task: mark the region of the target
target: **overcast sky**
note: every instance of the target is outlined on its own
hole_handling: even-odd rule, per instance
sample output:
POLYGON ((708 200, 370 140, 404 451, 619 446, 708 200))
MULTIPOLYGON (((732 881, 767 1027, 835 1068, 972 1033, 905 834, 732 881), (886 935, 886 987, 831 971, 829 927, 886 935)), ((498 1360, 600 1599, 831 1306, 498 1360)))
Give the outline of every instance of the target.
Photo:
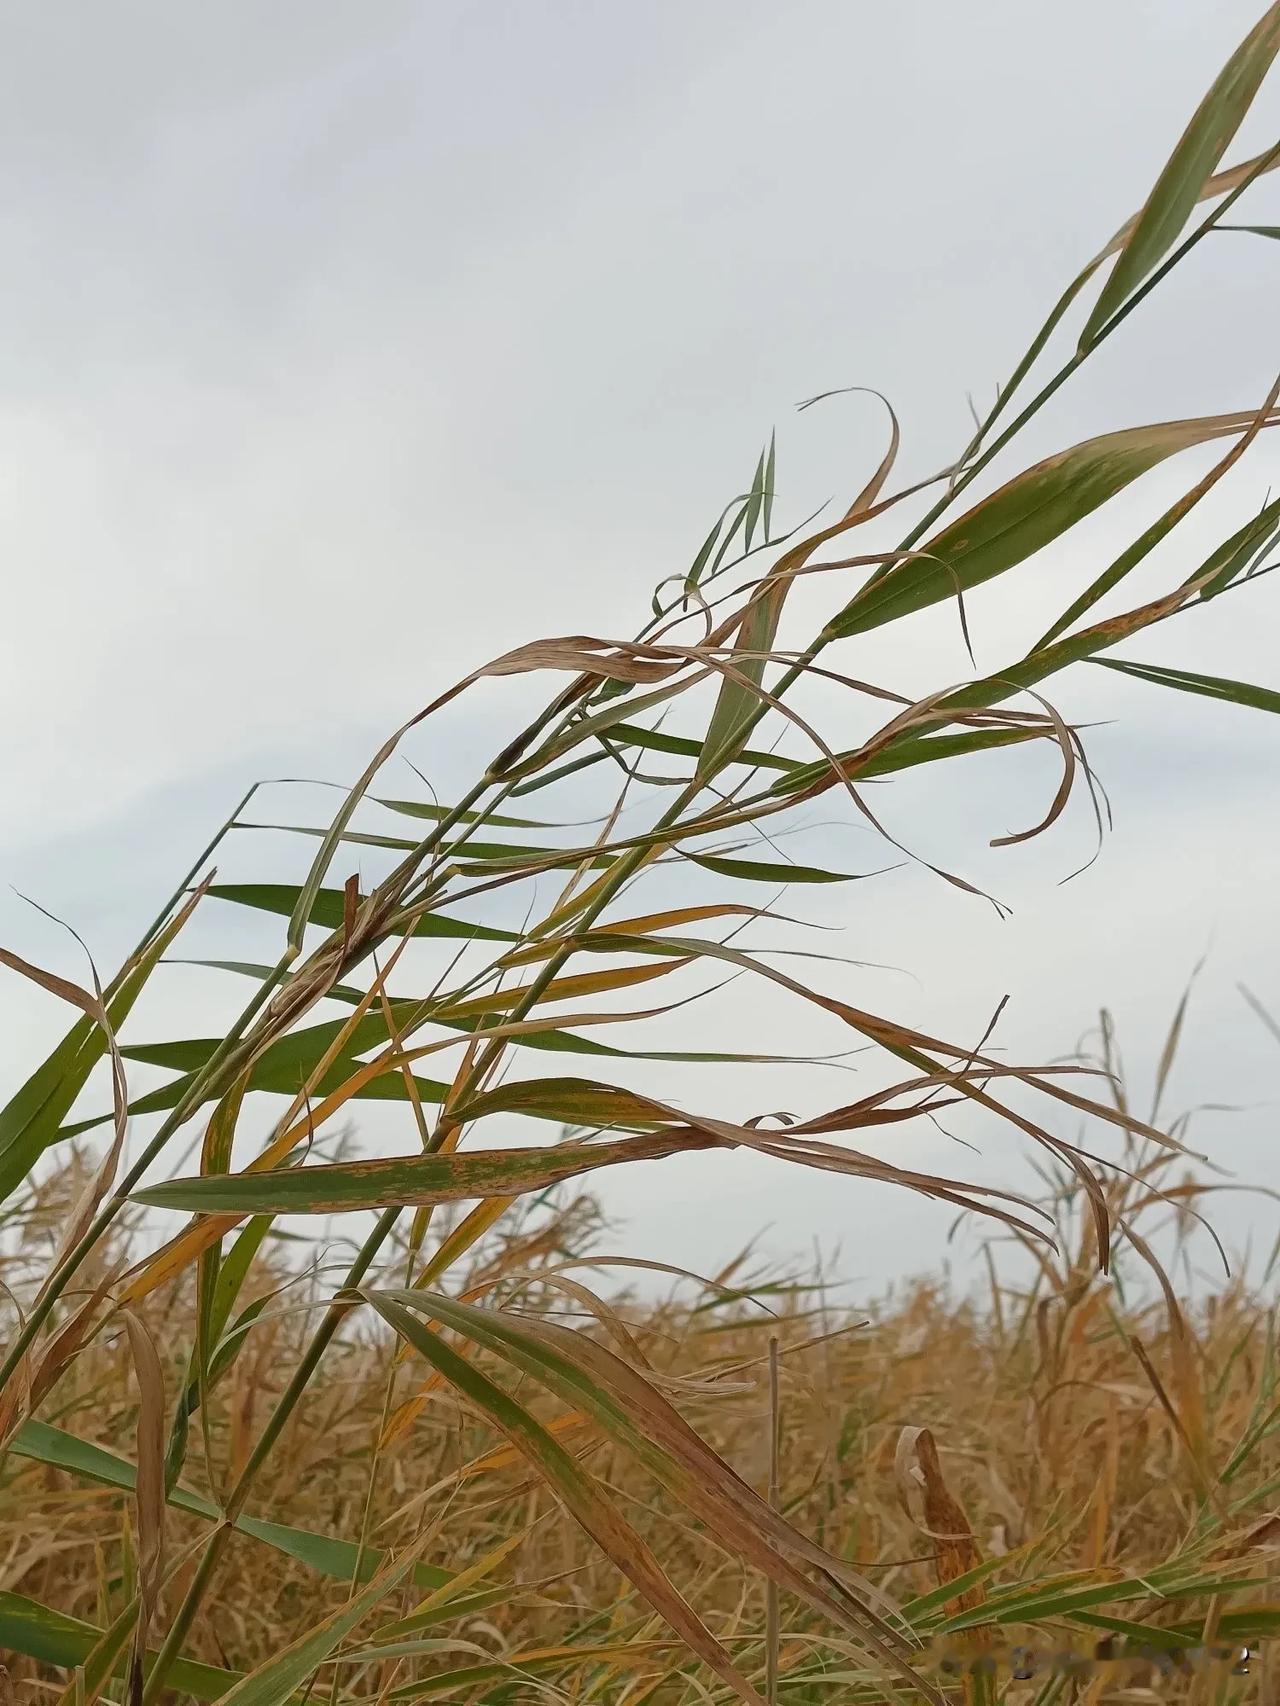
MULTIPOLYGON (((474 664, 539 633, 632 633, 656 581, 684 568, 720 506, 744 485, 770 427, 779 426, 780 510, 793 519, 860 484, 883 450, 884 420, 867 398, 796 417, 795 401, 835 385, 877 386, 899 410, 906 473, 929 473, 965 442, 969 393, 987 402, 1065 282, 1139 203, 1206 85, 1256 16, 1260 0, 991 0, 961 8, 937 0, 604 4, 291 3, 181 6, 4 7, 0 253, 0 521, 7 572, 0 697, 0 879, 74 923, 109 967, 249 780, 274 774, 350 780, 385 731, 474 664)), ((1203 1144, 1247 1180, 1276 1172, 1275 1046, 1240 1001, 1238 979, 1280 1008, 1274 869, 1280 834, 1280 723, 1080 669, 1054 688, 1070 716, 1115 719, 1090 745, 1117 810, 1117 829, 1088 875, 1059 886, 1090 849, 1086 813, 1034 848, 992 855, 985 841, 1030 820, 1057 780, 1043 755, 988 760, 902 788, 894 829, 1010 901, 1010 922, 915 869, 827 895, 805 915, 844 928, 842 953, 903 968, 838 985, 859 1002, 959 1036, 1009 992, 1009 1053, 1060 1054, 1111 1004, 1134 1068, 1148 1077, 1172 1006, 1195 960, 1209 951, 1171 1103, 1249 1103, 1199 1129, 1203 1144)), ((1037 455, 1111 426, 1257 405, 1280 364, 1275 312, 1280 246, 1226 235, 1206 245, 1064 394, 1028 442, 1037 455)), ((736 1159, 641 1170, 605 1191, 627 1249, 706 1267, 768 1221, 771 1250, 841 1242, 843 1272, 868 1283, 925 1266, 949 1217, 909 1198, 736 1159)), ((1033 591, 973 601, 979 664, 998 666, 1187 479, 1186 463, 1156 476, 1049 556, 1033 591)), ((1132 646, 1133 656, 1278 684, 1275 582, 1132 646)), ((918 636, 843 661, 903 691, 926 691, 968 672, 954 635, 924 621, 918 636)), ((500 741, 508 690, 494 688, 414 755, 446 794, 500 741)), ((17 1083, 66 1021, 56 1004, 5 981, 3 1089, 17 1083)), ((1214 542, 1280 481, 1278 451, 1266 444, 1179 550, 1214 542)), ((77 971, 64 940, 5 887, 0 938, 46 964, 77 971)), ((198 1026, 203 993, 178 975, 148 1021, 174 1035, 198 1026)), ((1231 1240, 1271 1243, 1277 1214, 1269 1204, 1214 1213, 1231 1240)), ((296 871, 301 853, 259 841, 232 854, 237 873, 296 871)), ((1232 157, 1273 139, 1280 92, 1269 84, 1232 157)), ((992 1133, 983 1166, 1021 1182, 1017 1139, 992 1133)), ((967 1170, 942 1138, 920 1138, 905 1159, 967 1170)), ((1261 185, 1249 216, 1277 219, 1280 190, 1261 185)), ((830 856, 886 862, 868 836, 830 856)))

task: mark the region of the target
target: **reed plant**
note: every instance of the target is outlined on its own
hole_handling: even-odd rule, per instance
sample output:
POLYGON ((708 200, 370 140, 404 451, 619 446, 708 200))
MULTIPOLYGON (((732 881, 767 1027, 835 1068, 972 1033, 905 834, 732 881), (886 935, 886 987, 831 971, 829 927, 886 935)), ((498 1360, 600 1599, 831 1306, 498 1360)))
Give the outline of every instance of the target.
MULTIPOLYGON (((1270 8, 1213 82, 1141 209, 1072 281, 949 467, 897 484, 900 427, 890 407, 885 456, 832 515, 782 526, 773 438, 686 568, 661 578, 636 636, 554 635, 506 652, 442 691, 382 745, 326 825, 272 825, 316 847, 294 884, 218 882, 221 844, 257 826, 266 785, 250 789, 113 978, 72 982, 0 950, 0 959, 79 1015, 0 1113, 9 1333, 0 1373, 3 1519, 12 1535, 0 1629, 17 1680, 63 1702, 378 1700, 764 1701, 1139 1698, 1133 1673, 1011 1675, 997 1642, 1013 1629, 1069 1645, 1099 1633, 1197 1656, 1173 1685, 1233 1699, 1268 1698, 1212 1661, 1212 1648, 1273 1633, 1275 1354, 1266 1308, 1237 1284, 1193 1316, 1143 1228, 1154 1211, 1190 1217, 1203 1190, 1184 1129, 1134 1105, 1112 1058, 1013 1064, 992 1040, 990 1014, 950 1041, 854 1001, 859 969, 830 955, 775 952, 784 895, 865 876, 791 858, 784 840, 814 802, 984 905, 973 885, 890 834, 881 802, 894 778, 1009 747, 1033 745, 1054 769, 1049 807, 998 846, 1049 833, 1077 794, 1107 823, 1064 671, 1095 664, 1161 688, 1275 712, 1276 691, 1129 657, 1127 641, 1222 598, 1256 599, 1280 534, 1280 498, 1248 505, 1209 552, 1188 550, 1184 522, 1280 418, 1280 377, 1232 413, 1126 425, 1020 466, 1024 434, 1194 250, 1229 228, 1243 266, 1242 201, 1280 152, 1222 164, 1280 46, 1280 3, 1270 8), (773 1282, 742 1267, 688 1280, 674 1302, 627 1300, 617 1283, 647 1258, 605 1256, 592 1243, 588 1174, 734 1149, 830 1174, 856 1217, 868 1183, 896 1185, 983 1218, 1035 1265, 1023 1293, 996 1277, 983 1313, 926 1289, 891 1303, 867 1330, 822 1311, 815 1275, 773 1282), (879 668, 898 630, 936 606, 969 648, 972 622, 1037 570, 1037 555, 1160 466, 1199 450, 1195 480, 1109 562, 1092 562, 1031 647, 998 669, 903 692, 879 668), (815 1061, 801 1111, 723 1105, 725 1064, 740 1095, 776 1055, 704 1046, 702 1015, 756 987, 804 1012, 829 1056, 859 1049, 872 1090, 833 1105, 815 1061), (193 918, 221 905, 262 921, 263 962, 217 960, 229 1003, 216 1035, 146 1041, 129 1021, 193 918), (549 696, 450 802, 386 794, 379 778, 401 744, 466 738, 466 706, 496 678, 550 676, 549 696), (946 1110, 1020 1131, 1044 1164, 1044 1196, 918 1169, 853 1145, 891 1138, 895 1157, 946 1110), (297 1266, 296 1217, 367 1216, 349 1260, 297 1266), (680 1099, 614 1081, 649 1059, 680 1064, 680 1099), (374 1146, 359 1113, 372 1099, 388 1104, 401 1136, 374 1146), (1138 1268, 1152 1290, 1119 1294, 1113 1277, 1138 1268), (1135 601, 1138 572, 1160 568, 1163 589, 1135 601), (816 633, 793 620, 817 596, 827 601, 816 633), (678 1009, 681 1049, 652 1046, 678 1009), (157 1089, 130 1089, 136 1068, 168 1074, 157 1089)), ((352 631, 395 615, 353 606, 352 631)))

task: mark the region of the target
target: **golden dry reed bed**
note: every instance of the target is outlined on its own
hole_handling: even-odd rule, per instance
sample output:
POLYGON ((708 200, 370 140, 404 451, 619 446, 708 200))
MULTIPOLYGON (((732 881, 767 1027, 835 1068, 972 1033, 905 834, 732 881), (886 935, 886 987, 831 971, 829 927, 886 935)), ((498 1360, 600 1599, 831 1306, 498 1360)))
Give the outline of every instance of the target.
MULTIPOLYGON (((1002 848, 1051 831, 1074 801, 1108 819, 1071 707, 1073 665, 1101 665, 1158 688, 1276 713, 1276 690, 1132 659, 1127 643, 1224 597, 1256 606, 1280 532, 1280 501, 1241 483, 1259 438, 1280 422, 1270 349, 1237 412, 1116 428, 1027 465, 1021 435, 1203 244, 1225 240, 1240 266, 1274 264, 1276 227, 1248 225, 1250 189, 1280 162, 1280 143, 1233 164, 1229 149, 1280 49, 1278 0, 1215 77, 1143 206, 1074 278, 951 465, 897 484, 900 427, 890 408, 886 453, 830 514, 777 528, 773 439, 686 569, 664 570, 636 637, 562 634, 517 647, 438 694, 383 745, 327 826, 252 819, 273 785, 253 786, 113 977, 58 975, 0 948, 7 972, 74 1011, 73 1028, 0 1110, 4 1349, 0 1362, 0 1637, 7 1693, 64 1706, 378 1701, 931 1702, 1280 1699, 1269 1637, 1278 1631, 1275 1340, 1266 1303, 1236 1285, 1192 1309, 1169 1278, 1206 1186, 1181 1123, 1130 1105, 1107 1043, 1100 1061, 1016 1061, 984 1011, 950 1041, 865 1006, 866 970, 800 933, 805 889, 876 874, 799 861, 786 837, 807 826, 846 848, 854 825, 971 907, 986 897, 890 833, 894 789, 929 790, 937 765, 1043 756, 1051 784, 1002 848), (672 1302, 617 1301, 619 1283, 676 1279, 601 1259, 586 1182, 595 1170, 736 1150, 828 1173, 856 1219, 874 1181, 942 1200, 1004 1242, 980 1310, 927 1285, 852 1317, 812 1274, 778 1284, 750 1266, 680 1282, 672 1302), (232 906, 258 922, 262 959, 200 961, 223 1003, 205 1036, 149 1037, 133 1010, 232 906), (496 676, 545 699, 451 803, 378 780, 403 741, 429 769, 486 725, 466 714, 496 676), (1018 1131, 1042 1167, 1043 1197, 911 1168, 912 1139, 942 1115, 976 1133, 1018 1131), (1037 555, 1156 469, 1186 454, 1197 472, 1111 561, 1083 546, 1037 579, 1037 555), (1043 598, 1072 576, 1073 594, 1024 651, 984 674, 969 644, 1012 577, 1043 598), (801 1105, 780 1116, 746 990, 794 1007, 814 1041, 801 1105), (213 864, 266 828, 315 853, 295 883, 219 882, 213 864), (1180 525, 1212 491, 1237 511, 1207 556, 1180 525), (890 643, 928 610, 953 638, 931 649, 890 643), (831 1105, 832 1058, 857 1050, 857 1096, 831 1105), (1066 1657, 1111 1636, 1129 1648, 1073 1675, 1066 1657), (337 1214, 359 1244, 297 1238, 337 1214), (888 677, 913 658, 911 692, 888 677), (733 1024, 703 1020, 724 998, 733 1024)), ((340 615, 357 645, 397 618, 369 584, 340 615)), ((301 697, 330 692, 283 646, 301 697)))
MULTIPOLYGON (((1192 1312, 1101 1278, 1079 1190, 1063 1177, 1051 1202, 1064 1251, 1005 1279, 995 1256, 988 1287, 969 1301, 926 1279, 857 1309, 838 1305, 823 1274, 770 1276, 748 1252, 705 1280, 664 1275, 643 1301, 623 1291, 592 1199, 569 1194, 488 1234, 457 1275, 459 1291, 583 1330, 642 1370, 752 1486, 773 1491, 779 1510, 900 1604, 931 1646, 926 1673, 946 1684, 945 1662, 992 1658, 1005 1685, 1019 1645, 1035 1644, 1044 1670, 1008 1697, 1058 1699, 1186 1698, 1272 1701, 1280 1688, 1280 1597, 1280 1397, 1273 1312, 1240 1282, 1226 1284, 1192 1312), (1160 1630, 1160 1652, 1071 1678, 1060 1661, 1116 1634, 1149 1647, 1160 1630), (1184 1657, 1207 1644, 1234 1651, 1256 1643, 1246 1677, 1184 1657)), ((269 1660, 294 1631, 318 1624, 350 1597, 331 1560, 307 1554, 311 1536, 364 1536, 370 1548, 405 1548, 429 1531, 454 1577, 401 1583, 331 1675, 360 1699, 678 1700, 685 1657, 538 1475, 444 1384, 421 1407, 422 1373, 352 1316, 318 1383, 307 1389, 259 1483, 257 1506, 298 1531, 269 1546, 258 1533, 237 1536, 190 1639, 183 1681, 202 1700, 269 1660)), ((133 1501, 107 1481, 68 1474, 47 1439, 11 1462, 0 1511, 5 1590, 63 1610, 64 1665, 131 1602, 138 1575, 133 1501)), ((744 1670, 763 1667, 767 1595, 710 1533, 577 1407, 526 1393, 539 1420, 598 1480, 744 1670)), ((234 1473, 307 1343, 316 1276, 268 1241, 241 1293, 262 1324, 209 1402, 209 1450, 234 1473)), ((117 1333, 105 1333, 71 1365, 49 1417, 120 1464, 133 1455, 140 1397, 117 1333)), ((801 1607, 782 1603, 777 1646, 779 1699, 798 1702, 883 1698, 860 1653, 801 1607)), ((181 1388, 195 1298, 185 1273, 140 1306, 172 1393, 181 1388)), ((1113 1185, 1112 1213, 1169 1220, 1177 1252, 1190 1193, 1171 1158, 1148 1159, 1144 1181, 1113 1185)), ((210 1519, 173 1511, 168 1544, 183 1555, 166 1592, 183 1594, 210 1519)), ((54 1243, 71 1181, 59 1177, 31 1207, 31 1255, 54 1243)), ((10 1684, 57 1677, 57 1667, 13 1658, 10 1684)), ((197 1451, 184 1484, 206 1490, 197 1451)))

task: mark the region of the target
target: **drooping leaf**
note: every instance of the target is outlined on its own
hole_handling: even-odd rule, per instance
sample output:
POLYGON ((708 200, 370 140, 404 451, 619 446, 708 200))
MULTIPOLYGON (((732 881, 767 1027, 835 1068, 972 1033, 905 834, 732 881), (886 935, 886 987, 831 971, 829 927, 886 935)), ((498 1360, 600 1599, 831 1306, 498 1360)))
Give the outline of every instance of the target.
POLYGON ((542 820, 534 820, 496 813, 469 811, 457 816, 454 809, 425 802, 369 795, 370 801, 396 813, 430 821, 441 821, 447 817, 463 823, 483 822, 487 825, 505 828, 534 829, 551 829, 559 826, 542 820))
POLYGON ((518 1317, 414 1289, 368 1294, 382 1308, 389 1304, 418 1313, 490 1350, 594 1419, 606 1437, 630 1453, 733 1553, 849 1630, 938 1706, 942 1700, 910 1666, 911 1645, 869 1605, 875 1599, 890 1613, 894 1608, 854 1568, 817 1545, 776 1512, 734 1472, 636 1368, 590 1338, 543 1317, 518 1317), (814 1566, 842 1581, 843 1592, 835 1596, 805 1575, 805 1568, 814 1566), (861 1588, 868 1598, 860 1602, 849 1589, 861 1588))
MULTIPOLYGON (((607 927, 586 932, 577 938, 579 946, 586 951, 693 955, 732 964, 774 983, 839 1019, 873 1043, 930 1077, 938 1072, 938 1059, 965 1063, 967 1073, 948 1072, 947 1081, 957 1092, 1000 1115, 1039 1140, 1048 1136, 1013 1110, 996 1102, 969 1078, 968 1073, 976 1064, 985 1067, 984 1077, 997 1077, 1006 1073, 1055 1100, 1172 1151, 1186 1153, 1184 1144, 1127 1111, 1080 1095, 1059 1080, 1063 1069, 1004 1067, 973 1048, 954 1045, 862 1009, 836 997, 820 993, 763 961, 723 942, 652 936, 632 940, 610 937, 607 927)), ((810 1130, 836 1129, 823 1121, 808 1122, 810 1130)), ((1081 1180, 1088 1192, 1097 1182, 1087 1177, 1081 1180)), ((1059 1142, 1058 1153, 1069 1153, 1059 1142)))
POLYGON ((687 1131, 639 1136, 610 1143, 556 1145, 550 1148, 497 1150, 435 1154, 210 1177, 192 1177, 166 1181, 135 1192, 133 1200, 152 1206, 200 1213, 303 1214, 343 1212, 397 1204, 407 1206, 529 1192, 608 1166, 666 1157, 689 1149, 708 1147, 714 1140, 699 1133, 687 1131))
POLYGON ((740 881, 761 881, 776 885, 797 884, 826 884, 861 880, 885 872, 850 873, 836 872, 780 861, 741 860, 713 855, 686 852, 682 855, 692 863, 716 874, 740 881))
POLYGON ((749 1706, 766 1706, 757 1692, 735 1667, 728 1654, 665 1575, 654 1554, 572 1455, 522 1406, 434 1333, 397 1300, 371 1292, 367 1298, 382 1317, 517 1447, 585 1531, 689 1647, 749 1706))

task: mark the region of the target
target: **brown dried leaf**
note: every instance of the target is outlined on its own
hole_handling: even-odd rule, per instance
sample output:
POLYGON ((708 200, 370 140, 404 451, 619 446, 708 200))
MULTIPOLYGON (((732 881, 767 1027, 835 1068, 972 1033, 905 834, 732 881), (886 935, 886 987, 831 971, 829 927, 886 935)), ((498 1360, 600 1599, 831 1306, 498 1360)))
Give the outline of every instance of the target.
MULTIPOLYGON (((918 1529, 940 1544, 934 1561, 939 1584, 944 1586, 983 1562, 965 1512, 946 1485, 932 1432, 928 1428, 905 1427, 899 1436, 894 1463, 899 1500, 908 1517, 918 1529), (911 1508, 911 1496, 922 1491, 923 1515, 916 1517, 911 1508)), ((985 1588, 980 1583, 946 1603, 947 1615, 976 1608, 985 1602, 985 1588)))

